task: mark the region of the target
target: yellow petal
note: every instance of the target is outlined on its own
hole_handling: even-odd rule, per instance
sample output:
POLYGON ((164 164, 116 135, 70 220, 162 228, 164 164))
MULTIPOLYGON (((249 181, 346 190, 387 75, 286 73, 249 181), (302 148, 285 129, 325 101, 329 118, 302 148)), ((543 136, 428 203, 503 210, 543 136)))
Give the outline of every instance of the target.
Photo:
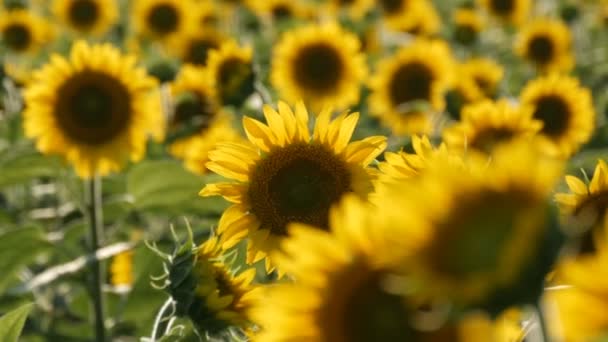
POLYGON ((247 136, 250 141, 261 150, 265 152, 269 152, 271 148, 274 144, 274 138, 272 133, 268 127, 260 122, 256 120, 252 119, 248 117, 243 117, 243 126, 245 130, 247 136))

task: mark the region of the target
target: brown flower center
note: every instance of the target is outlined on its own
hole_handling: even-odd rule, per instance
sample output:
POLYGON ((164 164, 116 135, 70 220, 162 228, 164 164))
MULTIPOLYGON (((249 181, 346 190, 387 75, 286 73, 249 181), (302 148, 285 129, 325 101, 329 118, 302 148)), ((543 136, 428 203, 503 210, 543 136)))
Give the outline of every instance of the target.
POLYGON ((380 4, 384 12, 390 15, 400 12, 405 5, 406 0, 380 0, 380 4))
POLYGON ((430 100, 432 83, 434 78, 432 70, 424 64, 417 62, 403 64, 393 75, 389 83, 389 97, 394 107, 397 107, 411 101, 418 100, 430 100))
POLYGON ((571 114, 569 106, 562 97, 555 95, 546 95, 536 99, 535 104, 534 118, 543 122, 543 127, 541 133, 553 137, 561 136, 568 128, 570 121, 571 114))
POLYGON ((553 42, 549 37, 541 35, 542 36, 537 36, 531 39, 528 46, 528 57, 533 61, 538 64, 543 65, 549 63, 553 59, 554 53, 554 46, 553 42))
POLYGON ((30 45, 32 40, 32 36, 29 28, 21 24, 13 24, 8 26, 4 29, 3 36, 4 43, 11 49, 17 51, 22 51, 26 50, 30 45))
POLYGON ((147 18, 147 22, 151 30, 158 34, 162 35, 166 35, 176 31, 179 23, 179 15, 177 9, 173 6, 169 4, 159 4, 151 9, 149 13, 147 18))
POLYGON ((98 19, 99 15, 99 10, 98 6, 96 2, 91 0, 74 0, 71 4, 68 11, 69 20, 77 27, 88 28, 94 25, 98 19))
POLYGON ((206 64, 208 56, 210 50, 217 49, 219 45, 218 41, 214 39, 195 39, 190 42, 184 61, 193 64, 203 66, 206 64))
POLYGON ((509 15, 514 10, 515 6, 514 1, 517 1, 515 0, 491 0, 490 3, 490 7, 491 11, 499 15, 509 15))
POLYGON ((294 78, 298 85, 304 88, 308 91, 319 93, 335 90, 343 76, 344 68, 342 58, 336 48, 325 43, 316 43, 303 48, 293 62, 293 66, 294 78))
POLYGON ((511 128, 503 127, 487 127, 479 131, 476 135, 471 138, 470 145, 473 148, 479 150, 489 154, 498 144, 503 143, 512 139, 516 134, 511 128))

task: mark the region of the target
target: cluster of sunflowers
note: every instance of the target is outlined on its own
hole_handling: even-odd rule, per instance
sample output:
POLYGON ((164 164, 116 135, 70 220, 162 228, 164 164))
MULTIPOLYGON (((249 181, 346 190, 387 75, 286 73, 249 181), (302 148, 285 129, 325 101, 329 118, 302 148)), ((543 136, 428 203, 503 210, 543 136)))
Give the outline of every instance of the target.
POLYGON ((1 100, 0 105, 0 244, 0 266, 7 268, 7 280, 0 281, 0 312, 29 297, 42 314, 16 320, 23 308, 0 317, 0 340, 18 340, 10 331, 23 331, 22 341, 88 340, 145 341, 480 341, 603 341, 608 339, 608 111, 608 1, 538 0, 433 1, 429 0, 51 0, 4 0, 0 13, 1 100), (26 246, 18 244, 30 237, 31 256, 12 264, 26 246), (182 218, 187 218, 187 229, 168 229, 182 218), (87 328, 77 331, 66 326, 82 320, 87 328), (86 231, 90 227, 87 246, 81 249, 86 231))

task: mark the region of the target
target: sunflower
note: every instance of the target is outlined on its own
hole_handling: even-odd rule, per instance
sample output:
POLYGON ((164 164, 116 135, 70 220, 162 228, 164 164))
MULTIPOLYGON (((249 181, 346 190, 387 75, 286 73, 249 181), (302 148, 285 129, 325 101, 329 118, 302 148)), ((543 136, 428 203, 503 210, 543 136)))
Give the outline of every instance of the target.
POLYGON ((556 234, 553 226, 549 226, 548 198, 555 182, 561 171, 560 163, 531 151, 528 143, 519 143, 497 149, 489 166, 486 158, 468 158, 466 168, 448 163, 435 163, 432 168, 428 168, 418 182, 395 187, 392 196, 386 196, 379 207, 385 220, 392 221, 396 231, 390 234, 411 247, 410 232, 416 241, 422 240, 415 248, 413 257, 404 261, 406 272, 420 288, 423 293, 451 301, 458 307, 479 307, 494 313, 500 312, 508 306, 535 302, 554 253, 547 252, 553 242, 546 237, 556 234), (421 222, 414 226, 402 222, 410 222, 412 213, 416 213, 421 222))
POLYGON ((144 35, 152 37, 156 39, 164 40, 175 37, 184 32, 189 32, 195 24, 195 20, 194 16, 197 12, 191 0, 136 0, 134 6, 135 26, 138 32, 144 35))
POLYGON ((407 10, 402 11, 396 18, 385 18, 386 25, 393 30, 420 36, 429 36, 438 33, 441 26, 441 22, 436 10, 431 2, 426 0, 407 0, 412 3, 407 6, 407 10))
POLYGON ((566 157, 574 153, 585 143, 589 140, 594 130, 595 122, 595 114, 591 94, 589 90, 581 86, 576 78, 554 74, 538 78, 529 82, 523 89, 520 95, 520 100, 523 105, 531 105, 534 109, 534 118, 543 122, 543 127, 540 133, 541 142, 558 155, 566 157))
POLYGON ((464 107, 460 122, 444 130, 443 135, 444 140, 450 148, 458 150, 472 149, 489 155, 498 145, 510 142, 515 139, 530 138, 540 131, 543 125, 541 121, 533 119, 532 107, 518 107, 512 104, 507 100, 503 99, 496 102, 486 100, 473 104, 464 107))
POLYGON ((568 26, 559 20, 551 19, 537 19, 523 27, 515 42, 515 50, 517 54, 531 62, 540 70, 544 72, 566 72, 572 69, 574 65, 574 57, 571 50, 571 34, 568 26))
POLYGON ((282 252, 276 257, 280 267, 286 270, 296 278, 296 283, 285 283, 267 287, 252 310, 252 316, 261 328, 255 340, 268 342, 281 341, 308 341, 313 342, 348 341, 448 341, 459 342, 504 341, 492 338, 499 336, 493 323, 486 315, 479 313, 470 314, 455 322, 442 323, 442 319, 423 310, 417 300, 390 291, 390 285, 395 275, 391 272, 396 257, 390 241, 392 237, 378 225, 373 216, 373 209, 351 197, 347 196, 338 207, 333 208, 330 215, 331 233, 322 231, 318 228, 294 223, 290 228, 290 237, 282 243, 282 252))
POLYGON ((334 16, 338 16, 342 13, 351 18, 358 20, 362 18, 373 8, 374 4, 374 0, 330 0, 326 2, 327 4, 327 11, 334 16))
POLYGON ((274 49, 272 68, 270 77, 272 84, 279 92, 282 98, 292 102, 302 99, 316 112, 326 106, 333 106, 342 109, 359 102, 361 84, 367 73, 365 55, 360 52, 360 44, 358 38, 353 34, 344 30, 334 23, 320 25, 311 25, 295 29, 284 34, 274 49))
POLYGON ((308 6, 300 1, 286 0, 268 0, 261 2, 262 1, 255 2, 254 11, 261 17, 268 17, 275 21, 288 20, 298 18, 307 18, 311 16, 312 12, 308 6))
POLYGON ((468 8, 459 8, 453 12, 453 21, 454 25, 453 30, 453 37, 458 42, 465 45, 469 45, 477 41, 479 33, 482 31, 484 25, 483 20, 479 13, 476 10, 468 8))
MULTIPOLYGON (((307 110, 301 102, 295 106, 295 113, 283 102, 278 103, 278 113, 268 106, 263 107, 267 125, 247 117, 242 120, 248 138, 252 144, 232 143, 219 144, 209 155, 210 162, 206 166, 212 171, 239 182, 208 184, 201 192, 202 196, 220 195, 234 204, 223 213, 217 230, 228 248, 248 236, 249 242, 247 261, 251 263, 258 261, 277 248, 278 244, 287 234, 286 226, 292 222, 302 222, 328 229, 328 209, 345 194, 354 193, 365 199, 372 188, 370 170, 366 166, 386 148, 386 137, 375 136, 349 143, 350 139, 359 117, 358 113, 348 115, 346 112, 330 122, 331 110, 327 109, 321 112, 316 120, 312 139, 309 131, 307 110)), ((271 260, 266 258, 267 270, 273 269, 271 260)))
POLYGON ((217 26, 220 22, 222 17, 218 7, 212 0, 201 0, 195 3, 196 9, 196 13, 195 17, 197 22, 204 28, 213 27, 217 26))
POLYGON ((85 41, 79 41, 73 45, 69 59, 56 55, 52 56, 49 63, 35 73, 24 94, 26 105, 23 115, 25 135, 36 140, 37 148, 44 153, 63 155, 75 168, 79 176, 87 178, 119 170, 129 159, 134 161, 143 158, 148 133, 157 133, 162 120, 159 100, 157 96, 153 96, 157 86, 155 80, 145 74, 145 70, 135 66, 136 59, 132 56, 124 56, 115 48, 108 44, 90 46, 85 41))
POLYGON ((205 66, 208 60, 210 50, 218 50, 220 47, 227 38, 220 32, 210 27, 206 27, 173 37, 168 43, 172 53, 176 55, 183 63, 199 66, 205 66))
POLYGON ((518 25, 522 23, 525 20, 529 13, 531 5, 531 0, 478 0, 481 6, 485 8, 491 15, 507 23, 518 25))
POLYGON ((239 108, 244 102, 254 91, 254 86, 255 76, 253 68, 252 48, 248 47, 239 47, 235 42, 228 40, 222 44, 218 50, 211 50, 208 57, 206 69, 207 70, 211 88, 214 92, 214 98, 223 105, 233 105, 239 108))
POLYGON ((377 70, 369 82, 371 93, 369 100, 370 113, 381 118, 381 120, 397 134, 427 132, 431 130, 430 112, 439 112, 445 108, 444 93, 448 88, 452 79, 453 64, 449 48, 445 42, 437 40, 421 40, 416 41, 410 45, 402 48, 393 56, 379 62, 377 70))
POLYGON ((600 159, 597 164, 592 178, 590 184, 586 185, 582 180, 574 176, 566 175, 566 181, 571 193, 559 193, 555 195, 555 199, 560 206, 561 213, 575 222, 571 222, 576 230, 583 231, 591 227, 597 226, 608 213, 608 167, 605 161, 600 159))
POLYGON ((3 44, 9 51, 17 53, 32 53, 37 51, 40 46, 47 42, 49 37, 47 33, 48 27, 43 19, 25 10, 13 10, 0 12, 0 37, 3 44))
POLYGON ((133 282, 133 251, 125 251, 114 256, 111 261, 110 268, 111 277, 110 282, 113 286, 118 287, 128 288, 132 286, 133 282))
POLYGON ((118 6, 115 0, 54 0, 52 9, 55 16, 61 20, 65 25, 74 31, 79 33, 99 36, 104 34, 115 24, 118 19, 118 6))

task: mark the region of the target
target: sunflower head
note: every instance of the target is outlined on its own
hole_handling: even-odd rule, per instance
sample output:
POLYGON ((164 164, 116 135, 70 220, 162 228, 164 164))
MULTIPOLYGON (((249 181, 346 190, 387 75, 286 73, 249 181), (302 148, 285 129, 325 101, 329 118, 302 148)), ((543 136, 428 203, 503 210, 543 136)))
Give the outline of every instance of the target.
MULTIPOLYGON (((334 120, 330 120, 332 110, 326 109, 317 117, 313 134, 309 132, 307 111, 302 103, 297 104, 294 111, 284 103, 279 102, 278 112, 268 106, 263 107, 267 125, 247 117, 242 120, 250 144, 236 143, 218 144, 216 150, 209 153, 208 169, 234 180, 238 183, 220 183, 207 185, 200 193, 204 196, 220 195, 235 204, 225 211, 219 224, 218 230, 228 248, 249 235, 248 262, 255 262, 265 257, 267 253, 277 248, 279 241, 287 235, 287 225, 292 222, 301 222, 329 229, 329 208, 347 193, 354 193, 363 198, 372 190, 371 173, 367 166, 386 146, 385 137, 373 136, 360 141, 349 142, 359 117, 358 113, 353 114, 343 113, 334 120)), ((267 266, 270 270, 273 263, 267 258, 267 266)))
POLYGON ((431 130, 431 118, 434 111, 442 111, 445 107, 444 94, 452 80, 453 60, 448 46, 444 41, 420 39, 409 45, 402 48, 393 56, 379 62, 376 73, 370 80, 371 94, 369 98, 370 113, 378 117, 395 132, 401 134, 426 132, 431 130))
POLYGON ((408 5, 404 6, 408 10, 403 10, 396 15, 385 17, 385 21, 388 27, 393 30, 419 36, 431 36, 439 32, 441 25, 441 21, 431 1, 425 0, 414 0, 416 1, 407 0, 408 5))
POLYGON ((188 32, 196 20, 192 17, 196 12, 191 1, 173 0, 136 0, 134 12, 135 20, 135 25, 139 33, 158 39, 165 40, 176 36, 184 32, 188 32))
POLYGON ((580 85, 577 79, 569 76, 553 74, 548 76, 535 79, 526 84, 520 95, 520 101, 524 105, 533 107, 533 118, 543 122, 543 126, 539 134, 541 138, 540 142, 555 155, 567 157, 574 153, 585 143, 590 139, 595 127, 595 114, 590 91, 580 85))
POLYGON ((491 15, 506 23, 517 25, 521 24, 526 18, 528 16, 532 1, 530 0, 478 0, 481 6, 485 8, 491 15))
POLYGON ((210 51, 219 49, 222 44, 227 38, 217 30, 210 28, 206 28, 197 31, 193 31, 188 34, 176 36, 169 41, 168 44, 172 49, 172 50, 183 63, 202 67, 206 65, 210 51))
POLYGON ((519 34, 515 43, 515 49, 517 54, 534 64, 541 72, 568 72, 574 65, 574 59, 571 49, 571 35, 568 27, 561 20, 543 19, 538 19, 524 26, 519 34))
POLYGON ((531 151, 527 143, 504 146, 496 151, 489 166, 486 158, 470 157, 466 166, 444 163, 435 163, 417 183, 395 188, 394 196, 387 196, 380 206, 387 220, 391 220, 398 231, 392 234, 410 245, 409 238, 410 232, 419 243, 409 261, 404 262, 407 275, 419 286, 421 292, 453 302, 458 307, 481 307, 494 315, 509 306, 524 303, 535 303, 541 290, 544 277, 557 253, 556 242, 559 236, 556 226, 550 219, 547 200, 556 178, 562 169, 560 163, 531 151), (412 213, 417 213, 423 222, 415 226, 400 223, 408 220, 412 213))
POLYGON ((143 157, 148 134, 162 135, 158 127, 163 127, 159 99, 154 96, 157 84, 154 79, 147 76, 144 69, 136 67, 134 56, 122 56, 118 50, 107 44, 91 46, 82 41, 74 43, 68 59, 55 55, 51 57, 50 62, 35 73, 25 92, 26 109, 23 114, 25 135, 36 140, 37 148, 44 153, 63 155, 75 168, 80 177, 90 178, 96 174, 102 175, 118 170, 129 160, 137 160, 143 157), (109 60, 114 62, 109 64, 103 62, 109 60))
POLYGON ((0 15, 0 38, 3 45, 10 51, 16 53, 36 52, 40 46, 44 44, 48 37, 48 28, 46 23, 43 19, 38 17, 26 10, 18 9, 19 10, 3 11, 0 15))
POLYGON ((252 48, 248 47, 239 47, 234 41, 226 41, 221 45, 219 49, 210 51, 207 64, 207 69, 211 87, 214 91, 214 96, 217 101, 223 105, 232 105, 239 108, 254 91, 255 76, 253 66, 252 48))
POLYGON ((327 11, 336 17, 342 15, 352 18, 355 20, 359 20, 365 16, 374 6, 374 0, 331 0, 327 2, 327 11))
POLYGON ((453 29, 453 36, 456 41, 464 45, 470 45, 477 41, 478 35, 483 29, 483 23, 482 18, 476 10, 468 8, 459 8, 454 12, 453 17, 454 26, 453 29))
POLYGON ((118 19, 118 6, 115 0, 54 0, 53 5, 53 9, 54 15, 62 20, 63 23, 72 30, 79 33, 93 35, 104 35, 118 19))
POLYGON ((299 1, 281 0, 269 0, 262 2, 255 2, 254 11, 261 17, 266 17, 271 19, 276 22, 287 20, 291 20, 299 18, 309 18, 312 14, 311 8, 299 1))
POLYGON ((346 31, 334 23, 319 25, 311 25, 295 29, 284 34, 273 50, 273 63, 270 77, 273 85, 279 92, 282 98, 292 102, 302 99, 316 112, 329 105, 342 109, 358 102, 361 84, 367 73, 364 54, 360 52, 360 44, 356 35, 346 31))
POLYGON ((504 99, 496 102, 487 100, 466 106, 463 109, 460 122, 444 130, 443 138, 450 148, 459 150, 470 149, 489 154, 499 145, 518 139, 532 138, 542 127, 542 122, 533 118, 532 107, 517 107, 504 99))

